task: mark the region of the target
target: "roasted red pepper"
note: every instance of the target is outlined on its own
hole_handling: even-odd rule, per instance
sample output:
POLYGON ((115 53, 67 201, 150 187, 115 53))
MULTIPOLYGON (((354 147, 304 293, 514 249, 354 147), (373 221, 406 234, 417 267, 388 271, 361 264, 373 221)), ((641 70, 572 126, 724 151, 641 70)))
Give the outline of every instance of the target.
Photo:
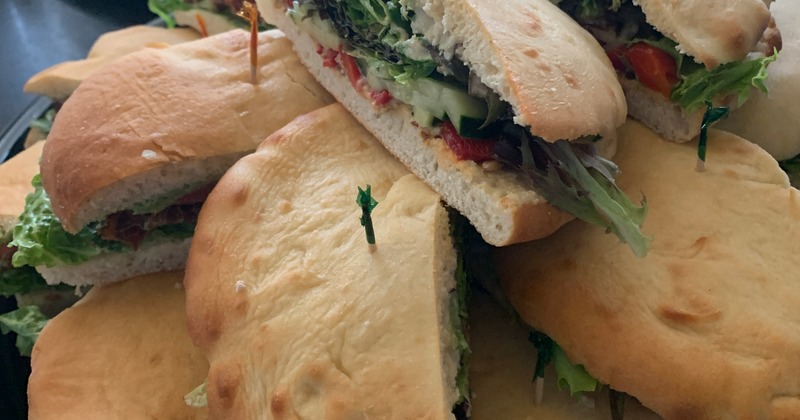
POLYGON ((637 80, 646 87, 661 93, 668 98, 673 87, 678 82, 677 71, 677 64, 673 56, 659 48, 655 47, 643 42, 639 42, 629 47, 624 53, 624 57, 632 68, 637 80))
POLYGON ((379 91, 371 91, 370 95, 374 104, 380 106, 386 105, 388 103, 392 100, 391 94, 386 90, 379 91))
POLYGON ((459 160, 471 160, 480 163, 492 159, 492 152, 496 139, 479 139, 462 137, 451 122, 447 121, 441 125, 441 135, 445 142, 459 160))
POLYGON ((338 51, 341 64, 352 85, 356 90, 360 92, 362 87, 361 83, 362 77, 360 70, 356 62, 355 58, 346 53, 342 51, 342 47, 340 46, 338 51))

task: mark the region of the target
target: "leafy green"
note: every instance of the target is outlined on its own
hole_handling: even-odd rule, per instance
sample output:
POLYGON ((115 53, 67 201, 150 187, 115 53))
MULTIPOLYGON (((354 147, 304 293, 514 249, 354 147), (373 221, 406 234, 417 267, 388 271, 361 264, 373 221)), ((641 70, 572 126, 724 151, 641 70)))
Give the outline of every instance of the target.
POLYGON ((771 56, 736 62, 725 63, 711 70, 701 66, 691 66, 695 70, 689 71, 684 69, 685 63, 692 60, 683 60, 679 68, 680 81, 673 89, 670 95, 670 99, 689 112, 693 112, 713 100, 722 96, 733 95, 737 96, 738 105, 744 104, 753 87, 767 94, 765 82, 767 75, 767 66, 778 58, 778 53, 776 52, 771 56))
POLYGON ((573 396, 582 392, 590 392, 596 390, 598 385, 598 381, 588 373, 583 366, 572 363, 558 344, 544 333, 532 329, 529 334, 529 341, 534 344, 537 349, 538 356, 534 374, 534 379, 544 377, 545 369, 550 363, 553 363, 558 380, 559 389, 567 389, 573 396))
POLYGON ((207 379, 199 386, 184 396, 184 401, 188 406, 198 408, 207 407, 208 404, 207 399, 207 379))
POLYGON ((151 12, 157 15, 166 23, 169 28, 175 27, 176 23, 174 19, 171 15, 174 11, 183 11, 192 9, 194 6, 181 0, 148 0, 148 7, 151 12))
POLYGON ((365 229, 367 242, 371 245, 375 245, 375 235, 371 215, 372 210, 376 207, 378 203, 371 195, 371 185, 367 184, 366 191, 359 186, 356 201, 362 211, 362 215, 360 218, 360 223, 365 229))
POLYGON ((54 286, 48 285, 38 272, 32 266, 24 266, 22 267, 9 269, 0 271, 0 296, 11 296, 17 294, 24 294, 56 288, 58 290, 69 290, 73 288, 72 286, 62 285, 54 286))
POLYGON ((17 338, 16 345, 22 356, 30 356, 35 342, 48 320, 36 306, 26 306, 10 312, 0 315, 0 332, 6 334, 12 331, 17 334, 17 338))
POLYGON ((56 108, 50 108, 40 117, 34 120, 30 123, 30 127, 35 128, 47 135, 51 130, 55 115, 56 115, 56 108))
POLYGON ((726 107, 713 107, 711 102, 706 102, 706 111, 702 119, 701 127, 698 146, 698 169, 701 170, 706 159, 707 137, 708 130, 712 124, 721 119, 726 118, 730 110, 726 107))
POLYGON ((779 162, 780 166, 788 175, 793 186, 800 187, 800 154, 790 159, 779 162))
POLYGON ((450 221, 451 235, 456 252, 457 261, 455 277, 456 283, 455 293, 451 293, 450 302, 450 321, 456 344, 456 348, 460 355, 459 368, 456 379, 456 383, 460 396, 457 404, 469 403, 469 390, 468 365, 471 352, 466 332, 468 316, 469 294, 469 277, 465 263, 466 251, 465 241, 471 227, 466 219, 455 211, 450 210, 450 221))
POLYGON ((629 246, 637 257, 642 257, 647 254, 651 240, 642 233, 641 228, 647 212, 646 197, 638 207, 619 189, 614 180, 618 172, 616 164, 597 155, 591 146, 565 141, 548 142, 532 135, 523 127, 508 124, 505 129, 506 134, 494 148, 494 155, 500 161, 520 169, 529 176, 536 191, 556 207, 586 222, 603 227, 629 246))
POLYGON ((34 193, 27 195, 25 209, 13 231, 14 240, 9 244, 18 248, 11 261, 16 268, 25 265, 35 266, 44 265, 51 267, 64 264, 69 265, 82 263, 104 251, 122 251, 128 247, 121 243, 101 240, 97 234, 96 226, 92 225, 86 227, 74 235, 66 232, 52 210, 50 201, 42 186, 40 174, 33 178, 34 193))
POLYGON ((579 16, 584 19, 589 19, 597 17, 609 10, 610 11, 617 11, 620 7, 623 1, 624 0, 580 0, 579 16))
POLYGON ((596 390, 598 385, 598 381, 588 373, 582 365, 573 364, 561 348, 554 341, 553 346, 553 361, 558 379, 558 383, 559 389, 567 389, 570 393, 573 396, 582 392, 590 392, 596 390))

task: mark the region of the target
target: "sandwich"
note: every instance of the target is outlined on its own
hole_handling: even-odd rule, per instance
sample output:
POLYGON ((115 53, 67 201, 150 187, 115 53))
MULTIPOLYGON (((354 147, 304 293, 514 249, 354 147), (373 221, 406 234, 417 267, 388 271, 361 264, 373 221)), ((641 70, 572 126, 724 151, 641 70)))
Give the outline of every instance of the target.
POLYGON ((780 0, 771 4, 770 9, 777 24, 781 29, 783 47, 778 58, 768 69, 768 77, 765 83, 768 89, 768 95, 756 91, 743 106, 731 112, 730 118, 720 121, 717 127, 734 133, 758 144, 778 160, 782 162, 782 166, 794 179, 793 185, 800 185, 800 108, 796 99, 800 92, 800 28, 796 23, 800 17, 800 3, 789 0, 780 0))
POLYGON ((734 107, 742 105, 754 89, 765 91, 766 67, 774 60, 781 45, 781 34, 763 0, 669 2, 648 0, 552 0, 597 38, 613 62, 626 96, 629 115, 645 124, 667 139, 680 142, 691 140, 699 134, 704 116, 712 107, 734 107))
POLYGON ((472 398, 470 402, 472 420, 485 420, 496 419, 513 420, 536 419, 561 420, 583 419, 588 420, 610 420, 614 411, 628 420, 647 420, 660 418, 633 399, 626 397, 623 408, 612 408, 609 387, 599 388, 595 391, 572 395, 561 388, 566 388, 563 384, 567 379, 559 375, 552 364, 545 369, 542 399, 537 401, 536 382, 534 378, 538 360, 537 347, 529 340, 530 331, 521 324, 517 318, 482 290, 474 290, 470 295, 469 318, 470 359, 469 368, 469 379, 472 398))
POLYGON ((492 2, 483 0, 373 2, 308 0, 296 1, 262 0, 258 6, 265 19, 287 33, 301 59, 318 80, 397 157, 476 227, 486 241, 494 245, 506 245, 547 236, 574 217, 589 220, 616 234, 642 256, 646 251, 648 241, 639 228, 645 212, 617 189, 613 181, 617 167, 599 153, 613 154, 614 131, 624 121, 626 109, 623 95, 612 66, 597 42, 556 7, 545 0, 492 2))
MULTIPOLYGON (((204 36, 211 36, 237 28, 244 29, 249 29, 247 20, 243 19, 240 14, 244 3, 254 4, 254 0, 148 0, 148 7, 150 11, 159 16, 170 29, 177 25, 193 28, 204 36)), ((271 28, 259 21, 258 29, 262 32, 271 28)))
POLYGON ((17 347, 22 355, 29 357, 33 338, 38 332, 37 322, 53 316, 79 299, 73 286, 49 286, 33 267, 24 266, 16 268, 12 266, 13 246, 8 246, 12 239, 12 230, 24 208, 25 198, 33 189, 30 184, 30 179, 39 172, 38 164, 43 144, 40 142, 20 153, 0 166, 0 206, 0 297, 15 297, 18 308, 29 307, 37 308, 20 311, 15 310, 0 314, 0 331, 5 334, 12 330, 18 335, 17 347))
POLYGON ((78 303, 49 321, 36 342, 32 357, 32 371, 28 387, 29 419, 87 419, 91 418, 160 419, 207 419, 207 410, 186 405, 184 396, 207 376, 208 364, 191 342, 186 329, 185 296, 182 286, 183 272, 177 271, 152 274, 94 288, 78 303))
POLYGON ((574 363, 580 364, 598 381, 637 398, 642 404, 665 418, 717 419, 724 418, 794 418, 800 410, 800 400, 796 391, 800 385, 800 308, 800 276, 796 269, 800 263, 800 197, 774 159, 756 145, 724 131, 710 130, 708 148, 715 158, 702 174, 685 167, 697 144, 668 142, 635 121, 621 128, 617 159, 623 172, 618 181, 623 189, 647 193, 650 213, 645 227, 658 238, 647 257, 635 259, 618 244, 581 222, 570 224, 548 239, 494 250, 494 260, 505 295, 524 321, 556 342, 574 363))
POLYGON ((335 104, 300 117, 265 140, 256 152, 242 159, 227 172, 208 199, 201 213, 186 270, 187 313, 190 336, 210 362, 207 390, 208 413, 214 418, 453 418, 453 411, 463 413, 467 398, 463 322, 465 283, 455 280, 458 264, 448 214, 438 195, 404 168, 341 105, 335 104), (358 188, 367 186, 378 205, 368 214, 363 200, 355 200, 358 188), (362 223, 372 227, 375 249, 371 251, 362 223))
POLYGON ((278 30, 258 34, 258 83, 251 84, 248 54, 249 34, 239 30, 164 49, 146 49, 126 56, 87 77, 60 110, 44 148, 40 176, 33 179, 35 188, 13 233, 13 266, 33 266, 51 284, 62 283, 77 285, 106 283, 156 271, 181 269, 185 263, 198 210, 212 186, 235 161, 254 150, 262 139, 297 116, 330 103, 332 99, 311 77, 292 52, 288 41, 278 30))
POLYGON ((46 96, 52 99, 59 105, 66 100, 84 79, 94 72, 123 56, 140 50, 147 47, 156 48, 162 48, 199 39, 201 34, 190 28, 179 28, 169 29, 153 26, 137 25, 103 34, 95 41, 85 59, 60 63, 41 71, 29 79, 24 86, 24 92, 46 96))

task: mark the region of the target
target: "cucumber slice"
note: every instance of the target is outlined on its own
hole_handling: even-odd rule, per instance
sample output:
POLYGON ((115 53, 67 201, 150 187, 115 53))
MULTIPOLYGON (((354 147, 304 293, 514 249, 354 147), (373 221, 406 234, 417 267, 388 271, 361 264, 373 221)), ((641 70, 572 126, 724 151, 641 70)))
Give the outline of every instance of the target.
POLYGON ((441 102, 449 118, 460 135, 467 137, 481 137, 479 131, 486 119, 488 114, 488 107, 485 101, 481 99, 472 97, 466 93, 455 89, 445 89, 442 93, 441 102))
POLYGON ((438 118, 433 114, 429 112, 425 109, 421 107, 414 107, 413 112, 413 117, 419 126, 420 127, 428 128, 433 127, 433 123, 438 118))

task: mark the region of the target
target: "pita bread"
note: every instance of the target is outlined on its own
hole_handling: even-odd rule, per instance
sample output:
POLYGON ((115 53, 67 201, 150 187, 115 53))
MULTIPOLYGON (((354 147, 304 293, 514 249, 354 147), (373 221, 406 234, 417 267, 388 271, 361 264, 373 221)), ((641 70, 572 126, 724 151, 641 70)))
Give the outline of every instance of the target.
POLYGON ((439 197, 410 174, 393 158, 338 103, 300 117, 267 139, 256 153, 243 158, 223 178, 208 199, 200 217, 187 268, 187 309, 191 336, 211 362, 208 384, 209 407, 212 417, 233 419, 268 418, 366 418, 429 419, 450 417, 457 395, 455 379, 459 359, 449 321, 450 292, 455 286, 455 254, 449 233, 449 219, 439 197), (359 220, 361 213, 355 201, 357 187, 369 184, 379 204, 372 214, 378 250, 370 253, 359 220))
POLYGON ((643 192, 650 208, 644 231, 655 236, 648 257, 638 259, 614 237, 578 221, 566 226, 550 238, 518 246, 497 249, 495 258, 506 295, 525 321, 554 338, 575 363, 583 364, 597 379, 637 398, 645 405, 666 418, 718 419, 723 418, 792 418, 800 411, 800 296, 800 192, 788 186, 787 177, 767 153, 745 140, 721 131, 710 131, 706 172, 694 172, 697 143, 676 144, 665 141, 634 121, 622 127, 617 159, 622 171, 618 184, 629 193, 643 192))
POLYGON ((61 102, 71 95, 81 82, 87 78, 93 72, 107 65, 114 60, 125 55, 147 47, 163 48, 177 44, 195 40, 200 38, 200 34, 192 29, 181 28, 169 29, 152 26, 137 25, 131 27, 109 32, 102 35, 95 41, 86 59, 63 62, 41 71, 29 79, 24 86, 24 92, 47 96, 61 102))
POLYGON ((208 364, 191 342, 187 332, 181 271, 148 275, 115 284, 94 287, 83 299, 48 322, 34 346, 31 363, 32 367, 28 390, 30 419, 85 419, 92 418, 115 419, 205 419, 207 410, 186 406, 183 396, 205 381, 208 364))

